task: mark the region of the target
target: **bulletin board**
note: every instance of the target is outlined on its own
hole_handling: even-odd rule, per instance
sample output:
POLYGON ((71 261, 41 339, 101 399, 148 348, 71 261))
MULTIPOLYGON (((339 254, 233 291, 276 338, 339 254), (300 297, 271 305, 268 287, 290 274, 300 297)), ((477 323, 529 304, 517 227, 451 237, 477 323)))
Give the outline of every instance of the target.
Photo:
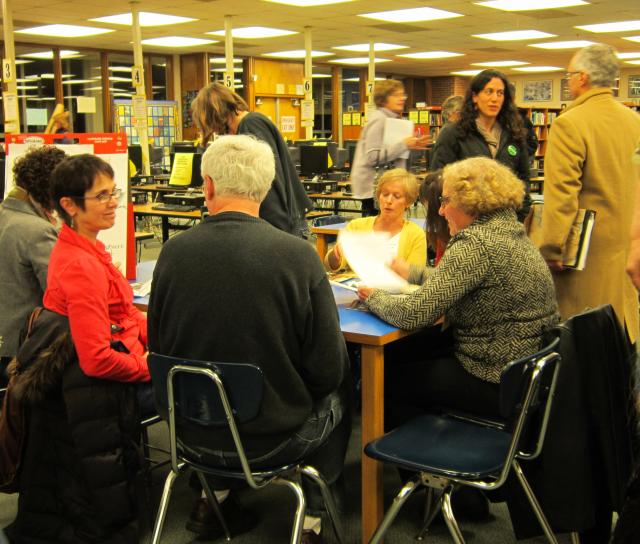
MULTIPOLYGON (((169 168, 169 155, 171 144, 177 139, 178 105, 176 101, 154 101, 146 100, 148 134, 152 145, 163 148, 163 166, 169 168)), ((113 127, 115 132, 126 132, 128 143, 133 144, 140 143, 134 122, 132 104, 131 100, 115 100, 113 109, 114 115, 113 127)))

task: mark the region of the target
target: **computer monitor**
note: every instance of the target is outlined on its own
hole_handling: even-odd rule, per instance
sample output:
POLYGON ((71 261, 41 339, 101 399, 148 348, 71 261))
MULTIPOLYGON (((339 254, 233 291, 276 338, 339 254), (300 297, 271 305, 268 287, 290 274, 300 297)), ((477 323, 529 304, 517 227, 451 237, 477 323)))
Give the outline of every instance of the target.
POLYGON ((142 150, 140 144, 129 144, 128 147, 128 158, 134 165, 136 170, 136 174, 142 171, 142 150))
POLYGON ((196 153, 196 146, 194 142, 188 141, 175 141, 171 144, 170 153, 196 153))
MULTIPOLYGON (((169 186, 175 185, 177 187, 201 188, 203 184, 203 180, 201 172, 201 165, 202 153, 187 153, 192 156, 191 180, 189 184, 172 184, 170 178, 169 186)), ((171 171, 173 171, 173 167, 175 154, 170 152, 170 159, 171 171)))
POLYGON ((315 146, 305 145, 300 147, 300 172, 303 177, 312 177, 315 175, 321 175, 329 172, 328 160, 329 154, 329 150, 327 146, 315 146))

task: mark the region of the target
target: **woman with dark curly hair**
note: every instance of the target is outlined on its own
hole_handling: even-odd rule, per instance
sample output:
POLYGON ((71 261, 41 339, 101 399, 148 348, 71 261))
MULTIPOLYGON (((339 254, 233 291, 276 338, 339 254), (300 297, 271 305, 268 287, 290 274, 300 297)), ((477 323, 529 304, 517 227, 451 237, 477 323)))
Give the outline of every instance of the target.
POLYGON ((7 361, 16 354, 19 332, 33 308, 41 304, 46 284, 49 257, 57 238, 57 233, 52 216, 53 206, 50 195, 50 173, 67 155, 61 150, 52 146, 44 146, 31 150, 16 161, 13 169, 15 186, 0 205, 0 295, 0 358, 7 361))
POLYGON ((526 192, 522 207, 517 214, 521 221, 526 217, 530 206, 530 199, 528 193, 529 171, 529 160, 527 144, 527 134, 515 103, 509 82, 505 75, 495 70, 483 70, 472 79, 467 90, 458 122, 443 127, 435 144, 431 157, 430 169, 435 170, 457 161, 476 156, 484 156, 492 158, 510 168, 524 184, 526 192))

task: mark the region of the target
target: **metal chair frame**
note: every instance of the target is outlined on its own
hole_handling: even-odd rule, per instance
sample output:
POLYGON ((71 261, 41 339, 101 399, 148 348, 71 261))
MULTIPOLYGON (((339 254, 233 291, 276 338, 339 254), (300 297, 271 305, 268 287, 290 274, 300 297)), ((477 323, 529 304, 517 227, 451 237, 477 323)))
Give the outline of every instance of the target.
MULTIPOLYGON (((455 488, 463 485, 489 491, 498 488, 504 484, 512 467, 549 542, 553 544, 557 544, 557 540, 521 468, 518 459, 527 460, 535 459, 541 453, 548 423, 558 372, 560 357, 558 353, 549 351, 555 349, 559 343, 557 339, 541 353, 545 355, 529 360, 533 362, 521 407, 512 431, 512 436, 506 457, 501 470, 495 477, 489 480, 474 480, 461 478, 444 470, 439 474, 420 472, 406 483, 395 497, 391 506, 369 542, 375 544, 381 541, 400 510, 412 493, 421 486, 427 487, 428 495, 425 510, 425 525, 417 537, 419 541, 425 536, 431 523, 441 508, 446 524, 453 539, 456 544, 464 544, 465 540, 454 516, 451 504, 451 496, 455 488), (541 374, 545 366, 551 363, 555 364, 535 445, 531 450, 521 450, 518 445, 532 405, 539 391, 541 374), (432 509, 434 488, 443 490, 437 503, 432 509)), ((470 421, 476 424, 504 429, 505 425, 486 421, 470 421)))
POLYGON ((159 542, 174 482, 180 473, 190 466, 195 470, 215 514, 224 530, 226 540, 231 540, 232 536, 222 514, 217 500, 204 475, 209 474, 237 479, 239 474, 235 471, 209 467, 191 462, 179 454, 177 440, 174 383, 175 377, 181 374, 193 374, 205 377, 215 384, 242 468, 242 476, 251 488, 259 489, 271 484, 288 486, 296 494, 297 504, 290 544, 299 544, 301 540, 306 503, 303 491, 299 481, 301 474, 305 474, 319 485, 335 533, 340 544, 344 542, 342 529, 333 498, 325 481, 314 467, 297 464, 275 467, 268 471, 252 471, 248 461, 236 422, 233 409, 219 373, 210 367, 200 367, 178 364, 170 369, 167 376, 168 418, 170 439, 171 471, 166 478, 152 537, 152 544, 159 542))

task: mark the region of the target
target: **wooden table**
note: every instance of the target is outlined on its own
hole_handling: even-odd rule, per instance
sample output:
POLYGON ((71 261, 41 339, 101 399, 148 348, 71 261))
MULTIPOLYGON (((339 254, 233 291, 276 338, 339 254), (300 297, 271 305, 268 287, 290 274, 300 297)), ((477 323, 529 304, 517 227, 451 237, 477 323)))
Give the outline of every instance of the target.
MULTIPOLYGON (((335 204, 331 207, 316 206, 315 210, 326 210, 333 211, 334 214, 338 214, 340 210, 340 203, 344 201, 362 202, 363 199, 357 198, 351 195, 346 195, 341 191, 326 193, 308 193, 308 197, 315 202, 319 200, 332 200, 335 204)), ((362 212, 361 208, 345 209, 341 211, 347 211, 361 214, 362 212)))
MULTIPOLYGON (((384 433, 384 346, 412 333, 398 329, 366 311, 350 309, 350 305, 356 297, 355 292, 336 286, 332 287, 338 310, 341 329, 346 341, 361 345, 362 386, 362 425, 361 452, 366 444, 384 433)), ((383 500, 383 468, 381 464, 362 454, 361 460, 362 488, 362 543, 366 544, 381 521, 384 513, 383 500)), ((135 281, 145 281, 152 277, 155 260, 138 264, 138 277, 135 281)), ((147 310, 149 297, 134 298, 134 304, 143 311, 147 310)))
POLYGON ((162 239, 163 243, 167 241, 169 237, 169 218, 173 217, 176 218, 191 219, 193 220, 201 218, 201 211, 198 209, 188 212, 157 210, 151 208, 156 204, 152 203, 134 205, 134 216, 153 216, 160 217, 162 222, 162 239))

